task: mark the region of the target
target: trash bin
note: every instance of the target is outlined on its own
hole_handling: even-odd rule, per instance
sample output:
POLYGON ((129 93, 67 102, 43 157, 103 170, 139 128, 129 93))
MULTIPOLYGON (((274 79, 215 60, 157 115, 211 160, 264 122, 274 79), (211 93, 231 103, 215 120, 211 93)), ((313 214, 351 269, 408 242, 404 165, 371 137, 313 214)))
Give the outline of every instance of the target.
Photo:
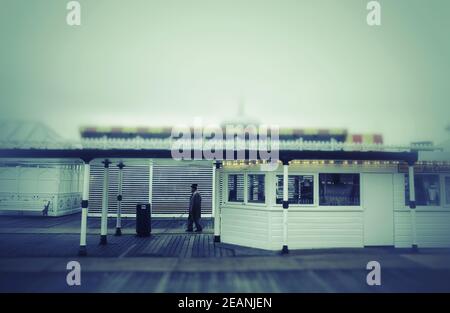
POLYGON ((151 230, 151 205, 148 203, 138 203, 136 207, 136 230, 137 236, 141 237, 145 237, 150 236, 151 230))

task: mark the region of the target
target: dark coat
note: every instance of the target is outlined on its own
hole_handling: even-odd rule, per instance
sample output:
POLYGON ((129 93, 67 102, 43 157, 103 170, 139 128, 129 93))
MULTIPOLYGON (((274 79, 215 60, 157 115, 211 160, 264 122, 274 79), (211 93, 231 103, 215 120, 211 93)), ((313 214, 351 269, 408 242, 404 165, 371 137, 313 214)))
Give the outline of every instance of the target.
POLYGON ((189 214, 190 212, 193 216, 200 217, 201 215, 201 197, 200 193, 196 191, 191 195, 190 199, 189 214))

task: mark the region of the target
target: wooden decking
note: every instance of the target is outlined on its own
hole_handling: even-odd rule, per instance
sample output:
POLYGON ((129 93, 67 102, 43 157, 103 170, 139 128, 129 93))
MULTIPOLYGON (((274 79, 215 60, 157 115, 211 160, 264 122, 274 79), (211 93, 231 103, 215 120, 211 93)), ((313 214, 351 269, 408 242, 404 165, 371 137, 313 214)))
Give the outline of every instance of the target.
MULTIPOLYGON (((87 239, 87 245, 88 257, 117 257, 121 258, 136 257, 165 258, 169 257, 180 258, 220 258, 255 255, 272 255, 273 252, 262 250, 242 247, 221 243, 215 243, 213 234, 158 234, 147 237, 138 237, 134 235, 124 235, 120 236, 108 235, 107 240, 107 245, 99 245, 100 235, 89 235, 87 239)), ((37 257, 41 256, 52 257, 77 257, 79 242, 79 235, 71 234, 60 234, 0 233, 0 257, 37 257)))
POLYGON ((213 242, 213 235, 207 234, 191 234, 181 235, 161 235, 153 236, 144 247, 137 252, 137 255, 142 256, 171 257, 180 257, 184 258, 195 257, 227 257, 234 256, 234 249, 226 248, 219 244, 213 242))
MULTIPOLYGON (((114 236, 115 230, 115 218, 109 217, 108 222, 108 234, 106 246, 99 245, 100 229, 100 218, 90 216, 88 224, 87 248, 89 257, 164 257, 187 258, 213 258, 232 257, 240 253, 235 251, 241 247, 214 242, 213 227, 213 221, 210 217, 202 219, 203 233, 186 233, 186 219, 176 218, 152 218, 152 236, 142 238, 136 236, 135 225, 136 221, 132 218, 125 218, 122 222, 122 236, 114 236)), ((0 257, 12 256, 21 257, 34 257, 42 255, 54 257, 76 256, 79 246, 80 214, 58 217, 48 217, 0 216, 0 235, 5 235, 0 237, 0 257), (10 245, 12 239, 15 244, 10 245)), ((261 255, 260 250, 254 248, 254 255, 261 255)))
POLYGON ((114 224, 109 226, 108 245, 100 245, 99 219, 90 218, 90 229, 87 239, 87 257, 78 257, 79 238, 79 216, 58 218, 0 217, 0 292, 218 292, 413 292, 448 292, 450 288, 450 251, 420 249, 420 254, 404 249, 373 248, 363 249, 293 250, 287 255, 280 255, 279 251, 268 251, 214 242, 210 221, 205 233, 184 233, 185 220, 167 219, 154 219, 154 233, 149 237, 142 238, 134 235, 134 220, 127 220, 124 226, 129 233, 114 237, 114 224), (374 259, 382 264, 382 286, 369 286, 366 282, 366 264, 374 259), (82 269, 82 285, 75 287, 66 285, 67 263, 74 260, 80 262, 82 269))
MULTIPOLYGON (((81 217, 79 213, 67 216, 57 217, 29 216, 4 216, 0 215, 0 233, 50 233, 79 234, 81 217)), ((183 233, 186 228, 187 218, 152 218, 152 234, 158 234, 162 233, 166 234, 183 233)), ((125 234, 135 234, 136 221, 135 218, 122 218, 122 232, 125 234)), ((88 234, 94 234, 99 233, 101 220, 99 217, 88 217, 88 234)), ((202 218, 201 223, 203 226, 203 234, 213 233, 213 218, 202 218)), ((108 217, 108 231, 113 234, 116 226, 116 217, 108 217)))

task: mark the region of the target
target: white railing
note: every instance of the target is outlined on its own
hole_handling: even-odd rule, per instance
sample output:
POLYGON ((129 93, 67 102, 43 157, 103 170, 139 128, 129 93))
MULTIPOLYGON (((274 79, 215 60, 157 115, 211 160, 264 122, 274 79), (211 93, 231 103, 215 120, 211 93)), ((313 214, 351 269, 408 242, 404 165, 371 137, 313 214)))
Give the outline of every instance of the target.
MULTIPOLYGON (((301 150, 310 151, 381 151, 402 152, 411 151, 411 146, 388 145, 378 144, 369 144, 349 143, 333 141, 314 141, 292 140, 281 140, 277 143, 268 141, 257 141, 241 140, 235 139, 233 143, 222 140, 188 140, 183 142, 177 141, 185 147, 197 148, 204 149, 202 148, 210 149, 212 145, 217 148, 221 148, 225 150, 229 144, 240 149, 258 149, 262 147, 268 149, 272 148, 282 150, 303 151, 301 150)), ((84 149, 166 149, 171 150, 175 141, 172 139, 146 139, 140 138, 124 139, 90 138, 88 139, 83 139, 81 143, 84 149)), ((428 145, 427 149, 431 148, 428 145)))
MULTIPOLYGON (((333 141, 305 141, 301 139, 297 140, 281 140, 277 142, 251 140, 236 139, 230 143, 225 140, 187 140, 182 143, 177 141, 187 148, 190 147, 204 149, 210 149, 212 145, 213 147, 226 149, 228 144, 239 149, 257 149, 261 148, 298 151, 374 151, 397 152, 407 152, 413 150, 442 150, 441 146, 431 146, 428 144, 421 146, 416 144, 412 145, 392 145, 342 142, 333 141)), ((151 149, 159 149, 168 150, 172 149, 175 140, 171 138, 161 139, 146 139, 139 137, 128 139, 101 137, 103 138, 85 138, 80 141, 38 142, 28 142, 0 141, 0 148, 5 149, 64 149, 68 150, 87 149, 130 149, 134 150, 151 149)))

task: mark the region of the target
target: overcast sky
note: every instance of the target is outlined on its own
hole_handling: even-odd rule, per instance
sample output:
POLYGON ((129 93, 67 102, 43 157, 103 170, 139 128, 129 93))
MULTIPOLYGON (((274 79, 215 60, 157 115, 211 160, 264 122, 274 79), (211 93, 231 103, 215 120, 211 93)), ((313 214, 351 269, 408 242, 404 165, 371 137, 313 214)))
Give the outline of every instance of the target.
POLYGON ((77 138, 80 125, 116 125, 131 126, 192 124, 195 117, 201 117, 207 123, 228 119, 237 113, 239 101, 244 101, 246 113, 262 122, 297 127, 343 127, 354 133, 382 133, 387 143, 401 144, 419 140, 444 141, 450 135, 444 129, 450 122, 450 0, 382 0, 382 27, 369 27, 366 22, 366 0, 160 0, 82 0, 82 26, 70 28, 66 23, 66 0, 0 0, 0 119, 35 119, 43 121, 67 138, 77 138))

